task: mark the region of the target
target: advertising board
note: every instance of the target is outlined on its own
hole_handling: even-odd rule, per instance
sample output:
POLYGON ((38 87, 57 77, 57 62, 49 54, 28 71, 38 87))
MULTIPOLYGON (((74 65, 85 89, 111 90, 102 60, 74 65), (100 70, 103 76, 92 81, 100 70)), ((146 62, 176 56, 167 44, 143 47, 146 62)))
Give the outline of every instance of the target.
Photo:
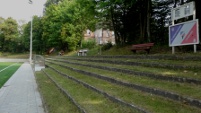
POLYGON ((195 20, 189 21, 177 24, 170 26, 169 27, 169 46, 174 46, 189 45, 198 44, 199 42, 198 24, 198 20, 197 19, 195 20))

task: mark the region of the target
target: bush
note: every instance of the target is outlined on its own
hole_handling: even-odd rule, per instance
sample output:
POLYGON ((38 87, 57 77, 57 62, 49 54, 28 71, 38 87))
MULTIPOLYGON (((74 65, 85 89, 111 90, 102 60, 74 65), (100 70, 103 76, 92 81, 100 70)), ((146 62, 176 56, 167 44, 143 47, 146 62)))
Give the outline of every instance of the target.
POLYGON ((86 48, 90 49, 94 48, 96 44, 95 39, 90 39, 88 40, 84 40, 82 43, 82 48, 86 48))
POLYGON ((112 48, 112 46, 113 46, 111 42, 107 43, 102 46, 102 50, 110 50, 108 49, 112 48))

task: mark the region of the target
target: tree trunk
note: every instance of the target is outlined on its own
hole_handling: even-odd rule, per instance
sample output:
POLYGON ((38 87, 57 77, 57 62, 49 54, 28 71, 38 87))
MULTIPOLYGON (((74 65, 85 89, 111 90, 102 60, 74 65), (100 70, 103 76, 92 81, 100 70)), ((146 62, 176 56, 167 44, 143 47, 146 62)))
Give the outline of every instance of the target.
POLYGON ((181 0, 180 3, 182 6, 184 4, 184 0, 181 0))
POLYGON ((146 0, 145 1, 141 1, 140 5, 141 3, 140 11, 141 9, 141 11, 139 15, 140 27, 139 25, 140 29, 140 38, 139 36, 140 40, 139 38, 140 43, 144 42, 146 31, 146 26, 147 22, 146 17, 147 19, 146 10, 146 6, 147 8, 146 2, 147 4, 146 0))
POLYGON ((198 21, 199 25, 199 34, 201 34, 200 23, 201 25, 200 21, 201 17, 199 7, 199 6, 198 2, 199 4, 198 0, 194 0, 195 4, 196 15, 196 19, 198 19, 199 23, 198 21))
POLYGON ((151 7, 151 0, 148 0, 147 7, 147 41, 150 42, 150 14, 151 16, 150 12, 151 13, 150 9, 151 9, 150 5, 151 7))

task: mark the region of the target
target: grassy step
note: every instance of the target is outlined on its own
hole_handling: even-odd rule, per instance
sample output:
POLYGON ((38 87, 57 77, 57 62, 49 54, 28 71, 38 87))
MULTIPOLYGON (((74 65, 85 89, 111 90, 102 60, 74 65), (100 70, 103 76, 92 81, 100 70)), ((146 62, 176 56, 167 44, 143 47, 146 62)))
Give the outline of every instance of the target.
POLYGON ((90 58, 92 57, 59 57, 61 58, 57 57, 57 59, 80 59, 78 60, 82 59, 89 60, 89 59, 98 60, 102 60, 117 61, 132 62, 138 62, 147 63, 145 62, 154 63, 161 63, 165 65, 178 65, 189 66, 189 63, 195 67, 197 66, 200 67, 201 65, 201 59, 200 61, 201 57, 199 60, 194 61, 193 57, 191 60, 178 60, 174 59, 176 60, 162 59, 154 59, 144 58, 140 59, 139 57, 139 59, 133 58, 106 58, 108 57, 104 58, 105 57, 101 58, 97 57, 98 58, 94 57, 90 58))
POLYGON ((73 68, 71 67, 87 72, 86 70, 90 70, 90 72, 97 74, 99 74, 99 76, 109 77, 115 79, 125 82, 132 83, 148 87, 150 87, 154 88, 171 92, 174 92, 178 94, 182 95, 186 97, 189 97, 189 94, 191 98, 200 99, 201 101, 201 95, 200 97, 201 91, 201 86, 199 85, 183 83, 178 83, 167 81, 161 81, 153 79, 148 78, 146 77, 142 77, 125 74, 117 72, 113 72, 101 69, 92 68, 83 66, 79 66, 70 64, 62 63, 57 64, 64 67, 66 67, 67 66, 73 68))
MULTIPOLYGON (((153 64, 157 64, 159 63, 165 65, 169 66, 167 65, 171 65, 175 66, 174 65, 179 67, 179 65, 183 65, 181 66, 189 68, 188 67, 190 63, 191 65, 191 67, 201 67, 201 61, 192 61, 188 60, 190 61, 186 61, 182 60, 184 61, 180 60, 171 60, 157 59, 114 59, 116 62, 116 60, 118 61, 133 62, 140 62, 144 63, 148 62, 153 64)), ((110 59, 104 59, 107 60, 112 60, 110 59)))
POLYGON ((61 91, 73 104, 78 108, 80 112, 85 113, 86 113, 85 109, 84 109, 74 100, 70 94, 57 83, 46 71, 42 70, 51 80, 56 86, 57 88, 61 90, 61 91))
POLYGON ((131 70, 136 71, 144 72, 148 72, 152 73, 165 75, 170 76, 176 76, 190 78, 200 79, 201 81, 201 73, 200 69, 198 70, 186 70, 188 69, 180 70, 177 69, 171 70, 167 68, 161 68, 141 66, 134 66, 130 65, 116 64, 108 63, 96 62, 82 61, 72 60, 68 59, 67 61, 76 62, 81 62, 83 64, 89 64, 104 66, 113 67, 118 68, 131 70))
MULTIPOLYGON (((119 55, 114 55, 116 56, 112 55, 113 56, 109 55, 93 56, 86 56, 81 58, 91 58, 95 59, 100 58, 122 58, 127 59, 125 58, 134 59, 157 59, 172 60, 183 60, 181 61, 185 60, 196 61, 200 61, 201 57, 200 54, 191 54, 175 55, 160 54, 157 54, 153 55, 121 55, 123 56, 119 55)), ((72 58, 73 57, 67 56, 68 58, 72 58)), ((63 58, 66 58, 66 56, 63 56, 63 58)), ((75 55, 73 58, 76 57, 75 55)))
POLYGON ((67 98, 66 97, 66 96, 61 93, 61 92, 49 78, 42 72, 38 72, 40 71, 36 72, 35 76, 36 76, 37 83, 39 88, 39 90, 43 98, 44 102, 43 102, 47 108, 49 113, 71 113, 71 112, 75 113, 79 113, 79 110, 75 107, 77 106, 73 105, 71 101, 67 98))
MULTIPOLYGON (((85 73, 84 74, 99 78, 103 79, 108 81, 119 85, 123 85, 129 87, 142 91, 157 95, 159 95, 163 97, 179 101, 184 102, 184 101, 189 104, 193 106, 195 106, 199 108, 201 108, 201 101, 196 99, 194 99, 180 95, 175 93, 162 90, 161 89, 151 88, 149 86, 139 85, 135 83, 130 83, 117 80, 113 78, 100 75, 94 74, 90 72, 83 71, 73 68, 70 67, 72 66, 68 67, 66 68, 68 68, 81 73, 85 73)), ((186 95, 185 93, 186 93, 190 94, 189 93, 188 91, 190 90, 194 92, 201 92, 198 89, 194 88, 196 90, 192 90, 190 89, 194 87, 188 88, 186 88, 185 87, 184 85, 185 90, 184 88, 184 90, 180 90, 182 93, 186 95), (186 89, 189 89, 186 91, 185 89, 186 89)), ((168 87, 167 85, 166 87, 167 83, 163 85, 162 86, 162 82, 160 85, 159 83, 157 87, 161 87, 164 86, 167 88, 165 89, 171 90, 169 89, 176 91, 178 89, 174 87, 172 88, 168 88, 172 86, 173 85, 169 83, 168 87)), ((199 96, 200 98, 200 94, 198 93, 194 94, 196 95, 192 95, 198 98, 199 96)), ((152 86, 154 85, 149 82, 150 81, 144 81, 150 83, 148 84, 152 86)), ((157 80, 156 83, 158 83, 157 80)), ((140 81, 142 81, 141 79, 140 81)), ((177 85, 176 86, 177 88, 177 85)))
MULTIPOLYGON (((49 59, 50 61, 63 62, 70 64, 81 65, 79 66, 89 67, 101 69, 112 71, 125 73, 130 74, 142 76, 144 76, 156 79, 164 80, 168 81, 183 82, 181 83, 185 82, 188 83, 201 84, 201 80, 196 79, 192 78, 191 79, 188 74, 188 77, 189 78, 183 77, 171 76, 167 76, 165 75, 152 73, 148 72, 144 72, 144 69, 142 73, 142 71, 138 71, 130 70, 124 68, 124 69, 112 67, 111 66, 109 67, 105 66, 105 64, 103 65, 97 64, 93 64, 86 62, 82 63, 84 62, 74 62, 65 60, 55 59, 49 59)), ((198 77, 200 77, 199 75, 198 77)))
POLYGON ((132 90, 129 88, 117 85, 113 85, 110 83, 94 78, 83 76, 83 75, 78 73, 64 68, 58 67, 55 65, 53 66, 58 68, 57 69, 61 72, 67 73, 67 74, 71 73, 75 78, 75 75, 77 79, 79 79, 83 80, 88 83, 93 84, 93 86, 103 89, 113 95, 120 97, 129 102, 138 103, 138 106, 140 103, 140 106, 144 106, 151 111, 153 110, 155 112, 161 112, 163 111, 164 113, 167 112, 182 112, 186 111, 190 112, 192 110, 197 110, 194 112, 198 112, 200 110, 195 108, 187 106, 184 104, 179 104, 179 103, 156 96, 152 95, 150 97, 150 94, 141 92, 140 91, 132 90), (155 106, 157 106, 160 105, 162 106, 155 108, 155 106), (167 107, 163 107, 164 104, 167 107), (178 107, 173 107, 173 106, 177 106, 178 107), (167 111, 164 109, 168 109, 167 111), (180 107, 185 107, 183 108, 180 107), (155 103, 152 103, 153 102, 155 103), (160 111, 157 111, 158 110, 160 111), (183 111, 180 111, 181 110, 183 111))
POLYGON ((122 112, 138 112, 134 109, 130 109, 129 107, 123 106, 117 103, 117 104, 114 103, 103 97, 105 96, 101 95, 100 95, 95 92, 92 91, 86 88, 81 84, 79 82, 79 84, 71 79, 65 77, 60 75, 57 73, 51 70, 47 70, 49 71, 49 75, 61 86, 69 92, 72 96, 86 111, 87 112, 92 113, 97 112, 95 113, 99 113, 122 112), (105 104, 106 103, 108 104, 105 104))
POLYGON ((172 64, 163 63, 163 61, 159 62, 149 62, 133 61, 129 61, 117 60, 111 59, 113 60, 103 59, 94 59, 78 58, 71 58, 69 59, 81 61, 96 62, 106 63, 119 64, 124 65, 139 66, 155 67, 163 68, 174 69, 181 69, 179 70, 184 69, 197 70, 201 68, 200 64, 199 66, 198 66, 194 65, 196 66, 192 65, 188 65, 174 64, 176 63, 172 64))

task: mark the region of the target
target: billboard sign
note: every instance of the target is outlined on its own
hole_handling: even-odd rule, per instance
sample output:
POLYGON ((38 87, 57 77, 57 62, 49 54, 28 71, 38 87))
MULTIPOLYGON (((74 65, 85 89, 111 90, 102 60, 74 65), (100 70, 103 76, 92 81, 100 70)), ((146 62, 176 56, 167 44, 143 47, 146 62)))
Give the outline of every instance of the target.
POLYGON ((199 39, 198 24, 198 20, 196 19, 197 20, 187 21, 189 22, 185 22, 178 24, 174 24, 176 25, 169 26, 169 46, 173 46, 188 45, 198 44, 199 43, 199 39))
POLYGON ((176 20, 182 18, 193 15, 194 13, 195 7, 194 2, 191 2, 186 4, 179 6, 181 7, 175 8, 174 7, 171 11, 172 16, 172 20, 176 20))

